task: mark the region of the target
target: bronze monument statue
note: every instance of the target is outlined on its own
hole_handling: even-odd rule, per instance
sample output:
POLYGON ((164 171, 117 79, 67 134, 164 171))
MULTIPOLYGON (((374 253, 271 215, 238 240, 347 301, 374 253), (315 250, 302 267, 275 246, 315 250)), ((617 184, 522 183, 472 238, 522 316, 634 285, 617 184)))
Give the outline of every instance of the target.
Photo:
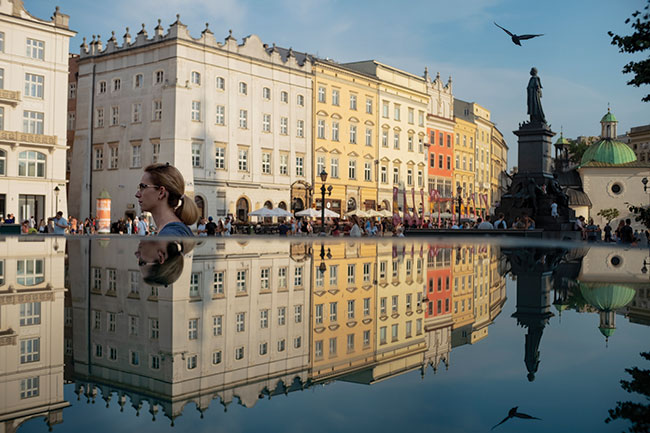
POLYGON ((527 99, 528 113, 531 123, 546 123, 546 121, 541 102, 542 93, 541 91, 542 87, 540 78, 537 75, 537 69, 533 67, 530 72, 531 77, 527 87, 527 99))

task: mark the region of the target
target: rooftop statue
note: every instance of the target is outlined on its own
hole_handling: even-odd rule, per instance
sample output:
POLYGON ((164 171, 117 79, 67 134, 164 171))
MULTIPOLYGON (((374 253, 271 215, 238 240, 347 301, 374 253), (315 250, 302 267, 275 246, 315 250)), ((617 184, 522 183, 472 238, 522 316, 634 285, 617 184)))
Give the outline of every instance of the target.
POLYGON ((540 78, 537 75, 537 69, 533 67, 530 72, 531 77, 527 87, 527 102, 528 110, 527 112, 530 117, 530 123, 546 123, 546 121, 541 102, 542 93, 541 91, 542 87, 540 78))

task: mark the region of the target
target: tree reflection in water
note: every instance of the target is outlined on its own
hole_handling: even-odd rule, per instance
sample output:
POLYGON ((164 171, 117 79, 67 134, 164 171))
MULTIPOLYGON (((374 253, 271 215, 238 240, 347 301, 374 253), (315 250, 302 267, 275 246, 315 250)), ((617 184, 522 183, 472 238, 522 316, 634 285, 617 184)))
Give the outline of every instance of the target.
MULTIPOLYGON (((650 432, 650 401, 650 370, 646 369, 644 370, 634 367, 624 370, 633 377, 631 381, 625 380, 621 380, 621 387, 629 393, 635 393, 645 396, 646 400, 646 404, 627 401, 623 402, 619 401, 614 409, 609 410, 609 416, 604 423, 609 423, 614 420, 623 419, 631 421, 633 425, 629 429, 630 432, 650 432)), ((640 355, 650 362, 650 352, 642 352, 640 355)))

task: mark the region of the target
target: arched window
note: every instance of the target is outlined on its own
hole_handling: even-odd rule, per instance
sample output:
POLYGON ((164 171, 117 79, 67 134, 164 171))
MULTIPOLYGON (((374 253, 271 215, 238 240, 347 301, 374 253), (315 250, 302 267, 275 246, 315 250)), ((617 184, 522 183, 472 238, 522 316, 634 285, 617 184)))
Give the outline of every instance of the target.
POLYGON ((205 217, 205 204, 204 200, 200 195, 199 197, 198 195, 194 197, 194 200, 196 204, 199 209, 200 217, 203 218, 205 217))
POLYGON ((243 197, 242 197, 238 199, 236 207, 236 216, 237 220, 244 222, 248 222, 249 205, 247 199, 243 197))
POLYGON ((350 197, 347 202, 347 212, 349 212, 356 209, 357 207, 356 200, 352 197, 350 197))
POLYGON ((6 175, 6 153, 5 151, 0 149, 0 176, 2 176, 6 175))
POLYGON ((25 151, 19 153, 18 164, 19 162, 18 171, 18 175, 28 177, 45 177, 45 166, 46 156, 42 153, 34 151, 25 151))

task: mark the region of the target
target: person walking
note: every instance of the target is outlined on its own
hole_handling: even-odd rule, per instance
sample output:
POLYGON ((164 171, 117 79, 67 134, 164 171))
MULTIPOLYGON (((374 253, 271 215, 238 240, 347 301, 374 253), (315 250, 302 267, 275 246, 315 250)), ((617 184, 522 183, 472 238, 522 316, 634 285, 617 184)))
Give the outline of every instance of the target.
POLYGON ((626 244, 632 244, 636 242, 636 239, 634 238, 634 234, 633 230, 631 226, 631 218, 626 218, 624 226, 620 230, 620 235, 621 243, 626 244))
POLYGON ((63 213, 62 211, 58 211, 55 218, 53 219, 54 229, 54 234, 57 235, 64 235, 66 230, 67 228, 68 230, 68 224, 67 220, 63 217, 63 213))
POLYGON ((216 234, 217 226, 214 222, 212 216, 208 216, 208 221, 205 227, 207 236, 215 236, 216 234))

